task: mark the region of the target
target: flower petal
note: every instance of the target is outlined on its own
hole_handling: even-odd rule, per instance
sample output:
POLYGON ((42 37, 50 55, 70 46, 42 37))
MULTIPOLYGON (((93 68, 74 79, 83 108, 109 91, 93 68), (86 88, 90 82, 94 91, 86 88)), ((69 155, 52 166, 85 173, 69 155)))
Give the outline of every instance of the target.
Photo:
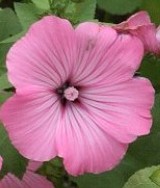
POLYGON ((54 188, 54 187, 51 182, 49 182, 46 178, 35 173, 33 173, 29 171, 27 171, 24 176, 22 180, 23 184, 24 187, 22 188, 36 188, 34 187, 43 188, 54 188))
POLYGON ((98 33, 95 25, 95 35, 86 33, 87 27, 86 25, 81 25, 76 29, 79 44, 79 48, 83 50, 79 54, 79 61, 77 61, 77 66, 73 75, 73 79, 74 85, 86 86, 96 84, 101 84, 107 80, 107 84, 111 84, 121 82, 130 79, 138 68, 141 62, 143 55, 144 51, 143 50, 143 46, 141 42, 137 37, 133 37, 129 35, 121 34, 123 35, 117 35, 116 31, 109 27, 102 27, 98 33), (89 50, 85 50, 91 37, 94 45, 89 50))
POLYGON ((91 119, 93 118, 88 117, 88 113, 78 106, 73 104, 69 106, 65 112, 63 121, 61 123, 61 127, 58 127, 56 137, 59 156, 63 158, 65 167, 68 172, 73 175, 78 175, 82 174, 86 172, 98 173, 103 172, 112 168, 120 162, 125 153, 127 148, 127 144, 122 144, 118 142, 111 136, 110 136, 98 127, 96 123, 91 119))
POLYGON ((54 188, 54 186, 45 178, 44 177, 34 173, 27 171, 24 175, 23 179, 21 180, 18 179, 18 178, 11 174, 7 174, 0 182, 0 188, 36 188, 34 187, 43 188, 54 188))
POLYGON ((3 159, 0 155, 0 170, 1 170, 3 162, 3 159))
POLYGON ((10 138, 14 146, 18 149, 21 154, 30 159, 37 161, 42 161, 50 159, 56 156, 57 152, 56 153, 56 148, 54 144, 54 134, 55 130, 58 125, 59 118, 61 114, 61 107, 58 100, 57 96, 52 92, 43 91, 39 91, 39 93, 33 93, 26 95, 20 95, 16 94, 5 103, 2 107, 1 114, 0 114, 5 127, 7 129, 10 138))
POLYGON ((158 49, 156 37, 156 28, 155 24, 152 23, 150 18, 147 12, 145 11, 141 11, 131 16, 130 18, 123 22, 119 24, 114 25, 113 28, 117 30, 117 31, 121 33, 125 33, 127 32, 139 38, 142 42, 144 46, 145 52, 157 53, 158 49))
POLYGON ((156 31, 156 36, 158 49, 157 52, 157 54, 160 54, 160 26, 159 26, 156 31))
POLYGON ((137 136, 147 134, 149 134, 152 123, 152 117, 150 111, 154 101, 154 92, 153 88, 148 80, 143 78, 135 78, 128 81, 117 85, 113 85, 108 87, 107 84, 99 87, 94 86, 91 88, 85 88, 81 94, 80 99, 81 103, 87 108, 90 113, 90 117, 92 115, 93 120, 97 122, 97 126, 98 126, 113 137, 123 143, 129 143, 133 141, 137 136))
POLYGON ((34 172, 38 170, 43 164, 43 162, 35 161, 30 160, 27 167, 27 170, 34 172))
POLYGON ((151 20, 149 14, 145 11, 139 11, 141 12, 136 12, 138 13, 134 14, 125 21, 119 24, 114 25, 113 28, 116 28, 118 30, 122 30, 135 29, 140 26, 142 25, 146 25, 151 24, 151 20))
POLYGON ((143 25, 138 27, 138 28, 131 30, 130 31, 131 35, 132 33, 133 35, 138 37, 142 42, 144 46, 144 48, 146 52, 157 53, 157 46, 158 48, 157 44, 156 33, 156 28, 154 24, 149 24, 147 25, 143 25))
POLYGON ((71 25, 68 21, 54 16, 48 16, 32 25, 27 34, 14 45, 9 52, 7 59, 7 64, 9 79, 14 86, 18 89, 24 87, 36 86, 41 87, 43 86, 53 88, 61 85, 68 78, 69 78, 74 58, 73 48, 75 40, 74 39, 74 30, 71 25))
POLYGON ((147 24, 146 25, 151 23, 151 20, 149 15, 148 12, 144 11, 141 11, 137 12, 137 13, 133 15, 127 20, 129 27, 134 26, 132 27, 143 25, 147 24))

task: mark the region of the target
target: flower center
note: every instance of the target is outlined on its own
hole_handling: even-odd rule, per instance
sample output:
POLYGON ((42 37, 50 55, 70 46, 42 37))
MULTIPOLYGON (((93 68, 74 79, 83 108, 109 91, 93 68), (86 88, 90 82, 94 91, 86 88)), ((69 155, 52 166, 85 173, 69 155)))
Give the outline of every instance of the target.
POLYGON ((61 103, 64 107, 67 103, 67 101, 70 102, 77 102, 75 103, 79 102, 79 91, 80 87, 78 86, 74 86, 68 81, 65 82, 65 83, 58 88, 56 89, 56 93, 59 97, 61 103))
POLYGON ((67 100, 72 101, 76 100, 78 98, 79 92, 75 87, 71 86, 67 88, 64 90, 64 96, 67 100))

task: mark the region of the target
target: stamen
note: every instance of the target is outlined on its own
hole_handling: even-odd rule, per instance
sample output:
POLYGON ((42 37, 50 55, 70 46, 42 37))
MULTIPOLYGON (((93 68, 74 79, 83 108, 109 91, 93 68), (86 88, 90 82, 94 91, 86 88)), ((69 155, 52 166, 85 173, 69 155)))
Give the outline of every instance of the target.
POLYGON ((67 100, 72 101, 76 100, 78 97, 79 93, 77 89, 74 87, 73 86, 66 88, 64 91, 64 96, 67 100))

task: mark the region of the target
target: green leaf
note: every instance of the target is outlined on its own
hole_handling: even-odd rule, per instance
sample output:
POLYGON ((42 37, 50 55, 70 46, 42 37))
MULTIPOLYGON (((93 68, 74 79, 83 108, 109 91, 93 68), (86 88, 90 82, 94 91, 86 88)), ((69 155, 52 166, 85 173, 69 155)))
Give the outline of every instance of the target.
POLYGON ((6 71, 6 67, 2 66, 0 66, 0 76, 4 74, 7 70, 6 71))
POLYGON ((25 35, 26 31, 26 30, 23 31, 15 35, 13 35, 13 36, 6 39, 0 42, 0 44, 9 43, 14 43, 15 42, 23 36, 25 35))
POLYGON ((2 170, 0 172, 0 176, 1 178, 9 172, 21 178, 26 170, 27 160, 19 154, 17 150, 13 147, 11 143, 3 126, 1 124, 0 127, 0 155, 1 155, 3 159, 3 163, 2 170))
POLYGON ((0 41, 12 36, 20 32, 22 29, 18 19, 14 12, 12 10, 8 8, 1 10, 0 11, 0 41))
MULTIPOLYGON (((16 34, 20 32, 21 32, 22 28, 17 16, 16 15, 11 9, 7 8, 7 9, 0 10, 0 41, 5 40, 10 37, 11 37, 16 34)), ((3 72, 5 71, 3 71, 5 67, 4 63, 6 59, 6 55, 8 51, 12 44, 13 43, 7 43, 5 44, 0 44, 0 76, 3 72)))
POLYGON ((7 88, 11 87, 11 85, 8 80, 7 75, 8 74, 2 74, 4 75, 0 76, 0 90, 3 90, 7 88))
POLYGON ((150 177, 151 181, 153 182, 160 187, 160 165, 159 168, 153 172, 151 176, 150 177))
POLYGON ((12 86, 9 82, 7 76, 7 74, 5 73, 1 75, 0 78, 0 104, 1 104, 13 94, 10 90, 11 87, 12 89, 12 86), (9 90, 9 91, 6 90, 10 89, 9 90))
POLYGON ((41 15, 45 12, 44 11, 36 7, 34 4, 30 3, 26 4, 28 3, 14 3, 15 10, 22 26, 25 31, 32 23, 33 23, 40 19, 41 15))
POLYGON ((12 96, 12 92, 6 92, 2 90, 0 90, 0 105, 4 103, 8 98, 12 96))
POLYGON ((153 166, 151 167, 150 167, 137 171, 134 175, 130 177, 128 181, 123 188, 160 188, 160 186, 159 186, 154 182, 155 180, 152 176, 155 172, 156 171, 160 169, 160 166, 153 166), (153 179, 154 180, 151 180, 151 176, 153 179))
POLYGON ((156 90, 157 93, 160 92, 160 72, 159 74, 160 66, 160 59, 157 58, 153 56, 149 56, 149 55, 145 57, 141 66, 138 72, 140 72, 140 75, 146 77, 151 80, 151 81, 153 85, 156 90))
POLYGON ((82 22, 87 20, 91 20, 94 19, 96 6, 96 0, 85 0, 84 2, 76 3, 76 11, 75 16, 78 21, 78 22, 82 22))
POLYGON ((159 9, 160 5, 160 1, 158 0, 143 0, 143 3, 142 3, 140 8, 143 10, 145 10, 150 14, 152 21, 156 23, 158 26, 160 23, 160 18, 159 20, 160 11, 160 7, 159 9))
POLYGON ((105 10, 109 13, 118 15, 122 15, 133 12, 135 10, 140 7, 140 6, 142 2, 142 0, 132 0, 134 1, 130 0, 99 0, 97 1, 99 6, 99 7, 105 10))
POLYGON ((50 181, 54 183, 54 185, 58 188, 69 188, 68 186, 64 186, 62 185, 66 182, 65 181, 64 177, 66 177, 66 173, 63 167, 62 161, 63 160, 58 157, 55 158, 49 161, 43 163, 43 165, 38 169, 38 173, 42 175, 47 176, 47 177, 50 181))
POLYGON ((152 111, 153 117, 153 122, 152 133, 156 133, 160 132, 160 94, 157 94, 155 97, 155 103, 152 111))
POLYGON ((37 7, 41 9, 47 10, 51 9, 50 8, 49 0, 32 0, 32 1, 36 6, 37 7))
POLYGON ((8 51, 12 45, 14 43, 6 43, 4 44, 0 44, 0 67, 4 67, 3 68, 5 67, 6 56, 8 51))

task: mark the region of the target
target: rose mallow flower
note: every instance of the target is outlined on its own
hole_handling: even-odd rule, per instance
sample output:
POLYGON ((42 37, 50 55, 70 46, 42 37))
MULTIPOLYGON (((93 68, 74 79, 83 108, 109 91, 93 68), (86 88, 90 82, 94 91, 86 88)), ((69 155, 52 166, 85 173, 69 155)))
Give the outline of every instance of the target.
POLYGON ((66 169, 71 175, 78 175, 86 172, 99 173, 111 169, 118 164, 126 152, 129 143, 135 140, 138 136, 148 134, 150 131, 152 120, 150 110, 153 104, 154 96, 154 91, 151 84, 147 79, 134 76, 135 72, 139 67, 144 53, 144 49, 142 43, 137 37, 126 34, 118 34, 114 29, 110 27, 88 22, 80 24, 74 29, 68 21, 54 16, 47 16, 33 24, 25 36, 13 45, 9 52, 7 59, 8 76, 10 81, 16 89, 16 93, 3 106, 1 110, 1 118, 9 134, 11 141, 21 154, 30 159, 38 161, 44 161, 49 160, 57 156, 63 158, 63 162, 66 169))
POLYGON ((51 182, 50 182, 44 177, 35 173, 34 171, 38 169, 35 167, 39 167, 40 165, 40 163, 34 162, 29 162, 29 164, 26 171, 21 180, 14 175, 10 173, 9 173, 3 177, 4 178, 0 180, 0 188, 37 188, 35 187, 42 188, 54 188, 54 187, 51 182))
POLYGON ((119 32, 125 33, 127 32, 133 35, 138 37, 142 42, 146 53, 153 53, 158 54, 160 51, 159 47, 158 46, 156 34, 157 33, 156 29, 156 25, 153 23, 151 21, 149 14, 145 11, 140 11, 130 17, 125 21, 119 24, 112 26, 119 32))

